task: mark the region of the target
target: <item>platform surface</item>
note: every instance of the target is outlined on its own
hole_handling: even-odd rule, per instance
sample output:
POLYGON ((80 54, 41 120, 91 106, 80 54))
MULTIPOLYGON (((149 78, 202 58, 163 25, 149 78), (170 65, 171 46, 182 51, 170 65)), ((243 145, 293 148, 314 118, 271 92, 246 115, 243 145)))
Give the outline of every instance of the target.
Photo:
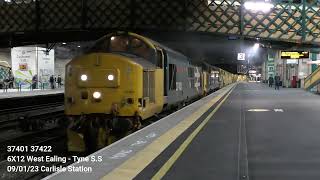
POLYGON ((18 91, 17 89, 8 89, 6 93, 3 89, 0 89, 0 99, 10 98, 23 97, 35 96, 44 95, 55 94, 64 93, 64 89, 43 89, 45 90, 37 89, 32 90, 28 89, 22 89, 22 91, 18 91))
MULTIPOLYGON (((313 180, 320 179, 320 110, 320 96, 309 93, 299 89, 281 89, 278 91, 261 84, 252 83, 238 85, 218 111, 210 120, 204 128, 195 138, 164 176, 163 179, 226 179, 234 180, 239 179, 264 180, 313 180)), ((159 167, 151 164, 135 178, 137 179, 147 179, 151 177, 158 171, 159 167)))
MULTIPOLYGON (((153 125, 152 131, 147 132, 141 131, 122 140, 110 148, 103 149, 93 155, 105 154, 104 161, 100 163, 80 163, 84 165, 88 165, 94 168, 93 172, 88 174, 74 173, 60 173, 47 178, 58 179, 64 178, 71 179, 119 179, 188 179, 192 180, 199 179, 238 180, 242 179, 261 180, 320 180, 320 174, 320 96, 305 91, 301 89, 285 89, 275 90, 260 83, 240 83, 228 94, 228 90, 219 91, 228 95, 220 97, 220 101, 209 104, 218 94, 208 96, 206 101, 197 102, 204 106, 211 106, 202 116, 194 116, 200 111, 195 108, 184 109, 185 116, 183 121, 177 121, 173 128, 164 127, 160 122, 153 125), (190 118, 198 118, 180 134, 175 132, 182 129, 177 126, 187 123, 190 118), (171 133, 166 137, 172 141, 167 145, 163 139, 165 134, 160 136, 161 132, 152 133, 157 128, 171 133), (135 150, 133 142, 139 142, 141 146, 135 150), (158 146, 151 146, 157 142, 158 146), (110 170, 105 168, 113 166, 110 170), (141 132, 140 136, 135 136, 141 132)), ((171 115, 171 119, 178 118, 171 115)))

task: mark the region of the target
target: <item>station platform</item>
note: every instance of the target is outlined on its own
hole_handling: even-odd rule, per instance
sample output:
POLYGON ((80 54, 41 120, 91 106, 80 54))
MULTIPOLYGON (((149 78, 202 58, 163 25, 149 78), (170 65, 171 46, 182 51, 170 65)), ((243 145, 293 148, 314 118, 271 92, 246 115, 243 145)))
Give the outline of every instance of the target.
POLYGON ((89 172, 57 172, 45 178, 50 180, 67 179, 71 180, 88 179, 118 180, 127 179, 207 179, 230 180, 243 179, 266 180, 299 180, 304 179, 313 180, 320 179, 320 110, 320 96, 298 89, 284 89, 276 90, 261 83, 237 83, 226 87, 162 119, 153 124, 122 139, 113 144, 90 155, 89 158, 101 156, 103 161, 78 162, 70 165, 76 167, 87 167, 93 170, 89 172))
POLYGON ((58 88, 60 89, 36 89, 32 90, 28 89, 23 89, 20 91, 17 90, 19 89, 8 89, 6 93, 3 89, 0 89, 0 99, 14 98, 25 97, 37 96, 48 95, 59 94, 64 93, 64 89, 58 88))

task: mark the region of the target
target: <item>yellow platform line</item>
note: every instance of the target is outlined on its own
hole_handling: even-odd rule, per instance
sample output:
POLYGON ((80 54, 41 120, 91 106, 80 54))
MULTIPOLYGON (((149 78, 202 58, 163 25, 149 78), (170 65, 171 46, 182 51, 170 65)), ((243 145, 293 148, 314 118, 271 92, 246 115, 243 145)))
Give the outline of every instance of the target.
POLYGON ((188 137, 180 146, 177 150, 170 158, 160 169, 153 177, 152 180, 156 180, 160 179, 169 171, 172 166, 176 161, 182 154, 192 141, 203 128, 211 118, 225 101, 231 93, 232 92, 231 90, 228 94, 217 106, 206 118, 188 137))
POLYGON ((132 179, 135 177, 163 151, 180 135, 187 129, 205 113, 211 107, 233 88, 235 87, 235 85, 231 85, 222 93, 215 97, 210 101, 206 104, 201 107, 195 112, 187 118, 183 120, 178 124, 159 137, 143 149, 119 166, 100 179, 105 180, 126 180, 132 179))

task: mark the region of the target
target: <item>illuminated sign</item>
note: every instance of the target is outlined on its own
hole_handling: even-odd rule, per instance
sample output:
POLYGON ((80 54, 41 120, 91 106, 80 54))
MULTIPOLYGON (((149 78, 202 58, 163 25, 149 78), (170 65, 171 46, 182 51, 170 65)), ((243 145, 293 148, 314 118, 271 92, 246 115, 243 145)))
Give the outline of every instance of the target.
POLYGON ((238 53, 237 60, 245 60, 245 53, 238 53))
POLYGON ((298 60, 296 59, 287 59, 287 64, 298 64, 298 60))
POLYGON ((303 51, 281 51, 281 59, 296 59, 309 58, 309 52, 303 51))

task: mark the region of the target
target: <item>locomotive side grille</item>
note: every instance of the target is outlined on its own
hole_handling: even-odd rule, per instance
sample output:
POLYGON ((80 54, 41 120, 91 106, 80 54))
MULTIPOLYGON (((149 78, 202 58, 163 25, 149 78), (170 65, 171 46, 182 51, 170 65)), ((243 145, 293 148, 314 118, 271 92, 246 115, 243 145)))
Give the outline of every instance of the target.
POLYGON ((143 96, 145 97, 149 97, 149 101, 152 103, 156 102, 155 101, 155 78, 154 71, 144 71, 143 74, 143 96))

